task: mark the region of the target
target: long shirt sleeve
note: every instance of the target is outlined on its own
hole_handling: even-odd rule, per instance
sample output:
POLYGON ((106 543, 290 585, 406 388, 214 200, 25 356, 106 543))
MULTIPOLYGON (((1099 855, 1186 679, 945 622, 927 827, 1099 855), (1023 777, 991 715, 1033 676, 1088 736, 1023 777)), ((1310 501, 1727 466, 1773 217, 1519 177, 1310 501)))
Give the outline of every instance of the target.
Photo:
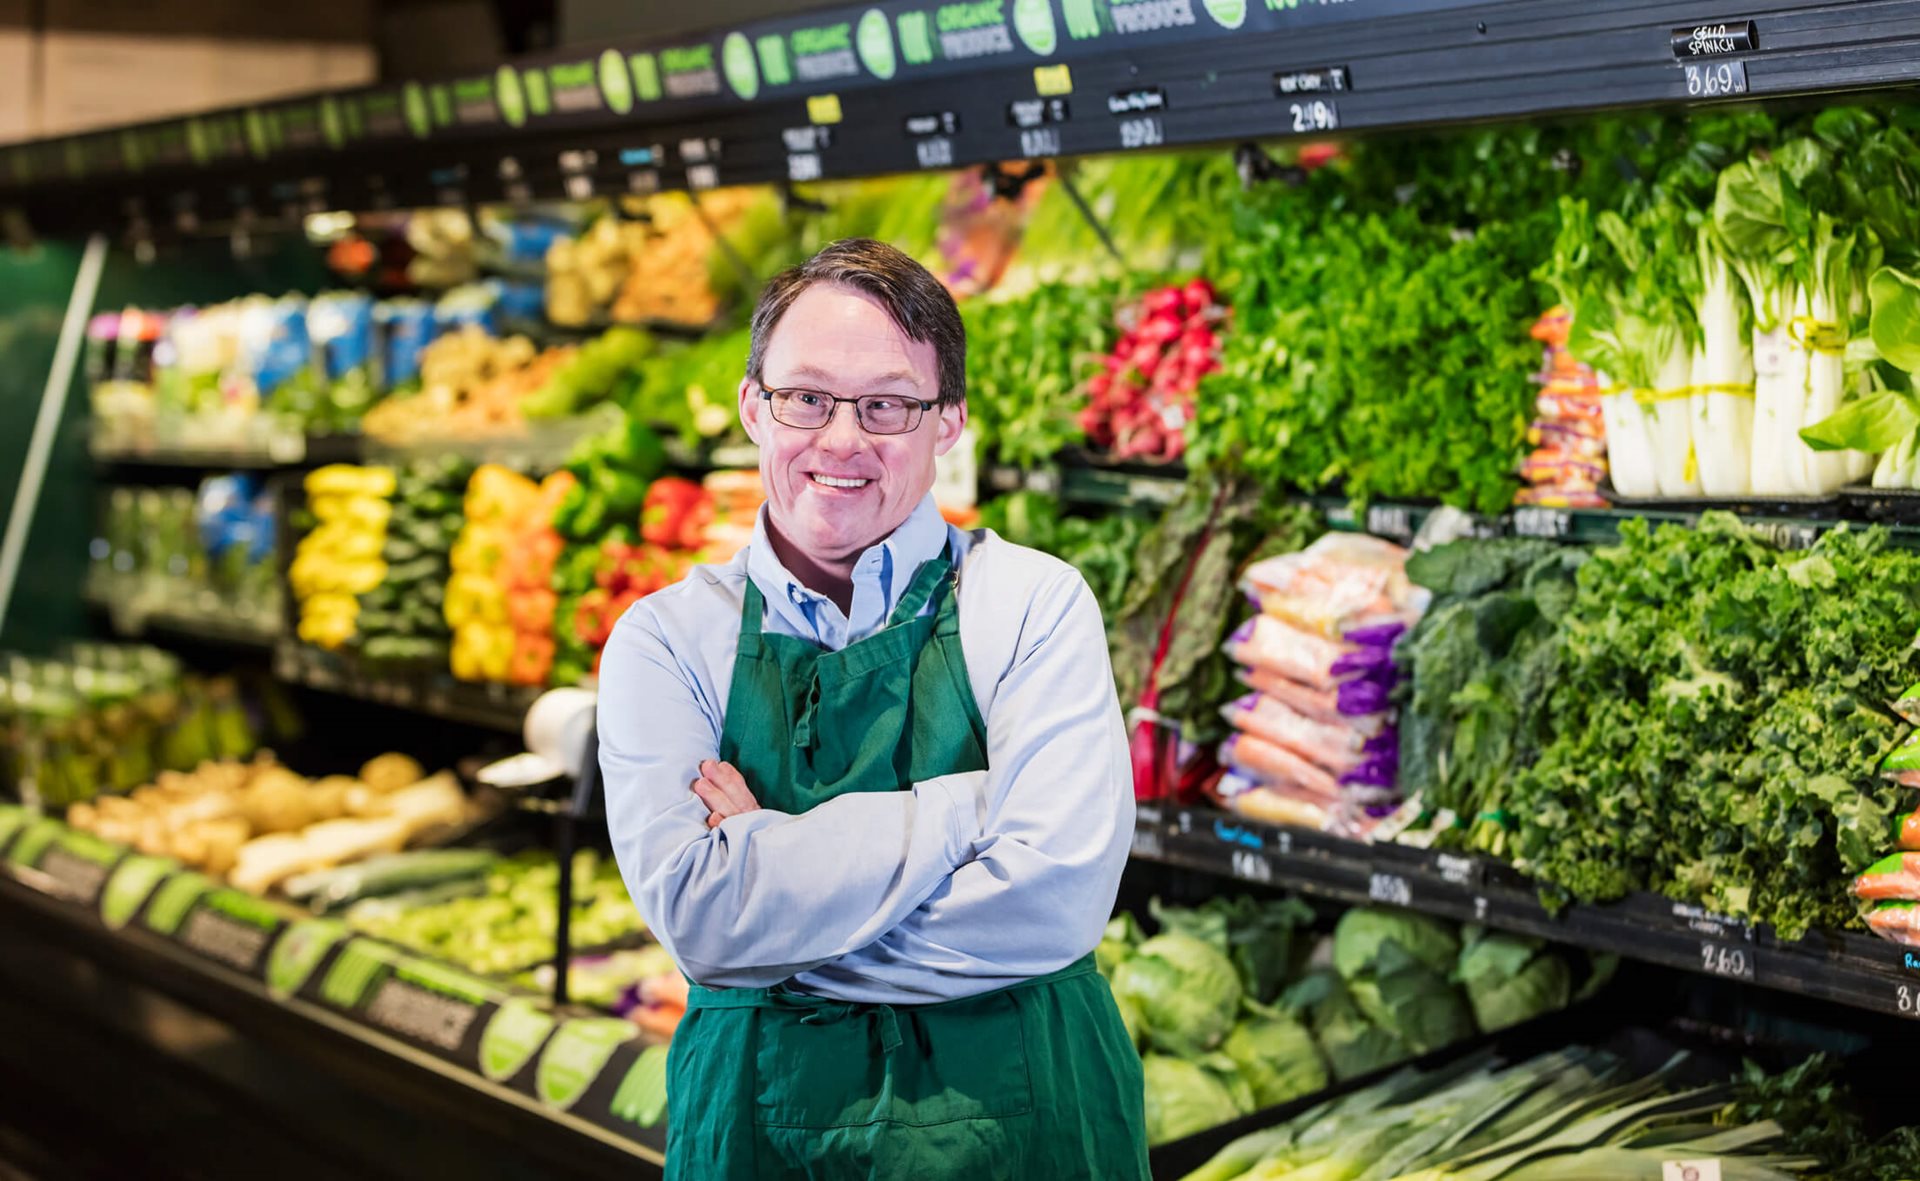
POLYGON ((706 807, 688 791, 700 761, 719 750, 748 561, 709 569, 636 605, 616 630, 602 665, 600 727, 611 836, 630 890, 643 915, 689 975, 710 987, 787 985, 844 1000, 914 1002, 969 995, 1060 967, 1093 947, 1111 907, 1132 824, 1131 778, 1098 608, 1077 572, 1055 560, 990 537, 975 550, 968 535, 944 529, 928 505, 918 533, 857 569, 853 622, 816 596, 758 577, 769 604, 767 627, 841 646, 882 620, 918 563, 950 543, 962 568, 959 605, 962 647, 988 733, 988 770, 932 779, 896 793, 862 793, 834 799, 798 817, 762 809, 706 829, 706 807))

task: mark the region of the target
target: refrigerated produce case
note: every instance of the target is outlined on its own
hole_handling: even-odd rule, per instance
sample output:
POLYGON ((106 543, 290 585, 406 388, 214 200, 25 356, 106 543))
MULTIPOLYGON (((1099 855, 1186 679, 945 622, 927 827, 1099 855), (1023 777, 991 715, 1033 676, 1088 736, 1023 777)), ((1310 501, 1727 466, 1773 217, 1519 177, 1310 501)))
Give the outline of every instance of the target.
MULTIPOLYGON (((1611 1043, 1641 1072, 1684 1042, 1721 1074, 1748 1052, 1776 1071, 1823 1047, 1868 1091, 1890 1075, 1865 1042, 1893 1042, 1920 1009, 1920 959, 1856 924, 1782 937, 1770 924, 1640 888, 1585 902, 1417 815, 1345 831, 1229 811, 1210 751, 1230 689, 1213 651, 1246 562, 1334 530, 1424 547, 1464 537, 1608 546, 1648 525, 1730 529, 1707 512, 1733 510, 1748 542, 1794 553, 1870 522, 1902 550, 1920 538, 1912 491, 1864 486, 1754 494, 1518 500, 1526 412, 1470 368, 1531 361, 1521 317, 1544 312, 1546 287, 1514 272, 1482 288, 1446 288, 1532 251, 1544 285, 1578 284, 1552 245, 1508 233, 1491 170, 1527 168, 1511 192, 1637 207, 1651 180, 1711 206, 1714 181, 1744 155, 1814 128, 1837 144, 1830 169, 1902 200, 1912 176, 1817 115, 1861 91, 1891 138, 1918 124, 1899 89, 1920 78, 1920 6, 1906 0, 1753 6, 1368 0, 1346 5, 1023 2, 1003 9, 888 1, 674 39, 557 51, 459 78, 417 80, 0 149, 0 215, 35 283, 5 284, 24 334, 11 431, 22 472, 0 564, 6 642, 35 651, 91 630, 167 645, 208 670, 265 655, 272 676, 356 729, 356 741, 439 758, 506 754, 540 691, 589 677, 617 609, 741 538, 755 501, 723 472, 755 462, 728 444, 741 315, 765 271, 850 232, 907 241, 962 292, 976 351, 980 464, 943 474, 943 509, 1074 560, 1107 610, 1143 790, 1122 909, 1145 917, 1148 895, 1296 894, 1322 905, 1395 907, 1629 959, 1628 977, 1594 1000, 1423 1058, 1611 1043), (1425 270, 1375 243, 1331 258, 1315 283, 1384 283, 1462 308, 1421 330, 1487 338, 1466 362, 1434 362, 1433 402, 1475 401, 1473 426, 1448 425, 1446 462, 1410 462, 1421 433, 1381 410, 1376 456, 1339 453, 1210 484, 1263 441, 1273 406, 1210 398, 1225 383, 1307 382, 1286 352, 1408 349, 1406 340, 1312 337, 1260 260, 1305 251, 1285 227, 1321 198, 1375 218, 1369 233, 1464 260, 1425 270), (249 297, 231 316, 317 342, 281 391, 211 380, 156 308, 249 297), (566 481, 531 529, 552 589, 513 584, 514 561, 472 564, 476 464, 566 481), (373 519, 378 577, 293 568, 334 509, 373 519), (313 473, 441 466, 443 482, 349 510, 313 473), (479 358, 436 404, 416 389, 422 315, 479 358), (171 366, 212 433, 154 431, 133 384, 171 366), (514 676, 447 656, 470 624, 500 628, 514 676), (54 543, 87 497, 100 505, 92 560, 54 543), (48 273, 80 272, 55 349, 47 328, 48 273), (441 438, 432 415, 507 426, 441 438), (363 316, 374 344, 348 348, 339 317, 363 316), (270 518, 236 527, 238 488, 270 518), (313 594, 357 599, 347 618, 313 594), (75 460, 90 415, 93 463, 75 460)), ((250 1091, 257 1118, 376 1175, 428 1159, 487 1175, 646 1174, 660 1166, 670 986, 635 980, 627 1017, 568 1002, 571 898, 522 904, 560 926, 558 971, 465 969, 60 822, 64 796, 30 773, 0 815, 0 912, 21 937, 0 1002, 50 1019, 3 1067, 19 1078, 126 1049, 159 1079, 186 1064, 217 1103, 250 1091), (260 1083, 311 1073, 311 1092, 260 1083), (179 1030, 209 1024, 208 1051, 179 1030)), ((595 842, 595 785, 547 777, 492 847, 595 842)), ((1154 1147, 1155 1176, 1184 1176, 1238 1133, 1273 1125, 1365 1080, 1154 1147)), ((71 1078, 12 1127, 72 1120, 71 1078)), ((1365 388, 1300 433, 1370 416, 1365 388)), ((1542 455, 1577 430, 1569 415, 1533 423, 1542 455)), ((1900 215, 1873 196, 1875 240, 1898 246, 1900 215)), ((10 745, 49 732, 16 700, 10 745)), ((1350 328, 1387 325, 1393 313, 1347 301, 1350 328)), ((97 1171, 140 1144, 95 1145, 97 1171)), ((1845 445, 1899 431, 1848 423, 1845 445)))

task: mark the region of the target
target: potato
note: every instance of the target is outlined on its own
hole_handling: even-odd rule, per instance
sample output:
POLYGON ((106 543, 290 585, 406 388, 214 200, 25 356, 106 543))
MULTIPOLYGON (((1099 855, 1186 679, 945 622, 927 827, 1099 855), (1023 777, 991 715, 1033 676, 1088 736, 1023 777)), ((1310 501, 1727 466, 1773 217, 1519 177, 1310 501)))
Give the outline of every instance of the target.
POLYGON ((412 785, 425 777, 425 771, 418 762, 404 753, 388 752, 368 761, 360 770, 358 779, 376 792, 389 792, 412 785))

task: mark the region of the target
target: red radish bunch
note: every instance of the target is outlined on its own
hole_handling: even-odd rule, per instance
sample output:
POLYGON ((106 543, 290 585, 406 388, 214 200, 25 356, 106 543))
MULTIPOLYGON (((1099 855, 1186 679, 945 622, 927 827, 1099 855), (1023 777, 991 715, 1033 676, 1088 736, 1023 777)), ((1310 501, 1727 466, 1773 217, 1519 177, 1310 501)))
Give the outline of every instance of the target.
POLYGON ((1170 462, 1181 458, 1185 448, 1184 428, 1193 417, 1194 393, 1202 377, 1219 368, 1219 330, 1228 314, 1210 283, 1199 277, 1186 283, 1155 289, 1119 316, 1125 331, 1087 385, 1088 403, 1078 419, 1091 445, 1119 460, 1170 462))

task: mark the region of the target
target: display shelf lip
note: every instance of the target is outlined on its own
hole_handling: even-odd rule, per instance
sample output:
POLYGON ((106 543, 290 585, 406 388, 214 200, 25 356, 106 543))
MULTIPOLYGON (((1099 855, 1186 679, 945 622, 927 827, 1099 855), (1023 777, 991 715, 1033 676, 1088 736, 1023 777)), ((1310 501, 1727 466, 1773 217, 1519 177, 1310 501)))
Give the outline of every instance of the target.
POLYGON ((275 675, 282 680, 308 688, 408 710, 414 712, 518 735, 527 709, 546 687, 540 686, 516 686, 493 683, 471 684, 454 680, 446 669, 406 670, 445 680, 444 686, 425 687, 407 680, 389 680, 385 690, 375 688, 373 674, 342 658, 342 662, 354 665, 341 673, 320 671, 319 658, 336 658, 283 635, 273 645, 275 675))
POLYGON ((1268 824, 1212 808, 1161 802, 1141 819, 1132 856, 1250 882, 1359 903, 1386 903, 1710 975, 1731 976, 1765 987, 1906 1017, 1920 1017, 1920 953, 1852 931, 1814 931, 1794 942, 1781 941, 1768 930, 1659 895, 1639 893, 1609 904, 1571 904, 1555 913, 1540 900, 1537 884, 1507 862, 1478 853, 1359 842, 1313 830, 1268 824), (1718 954, 1718 968, 1702 965, 1709 951, 1718 954), (1739 971, 1729 972, 1728 957, 1737 952, 1749 958, 1733 960, 1739 971))
MULTIPOLYGON (((169 974, 192 981, 191 987, 220 989, 243 998, 256 1011, 288 1015, 326 1031, 332 1037, 387 1056, 517 1110, 521 1116, 545 1119, 570 1133, 588 1137, 606 1148, 651 1165, 664 1165, 665 1157, 659 1150, 572 1115, 406 1043, 383 1032, 296 996, 281 998, 271 995, 265 985, 235 970, 194 955, 159 936, 129 926, 115 931, 76 920, 75 908, 36 891, 7 874, 0 874, 0 901, 30 909, 48 923, 113 955, 130 948, 147 960, 165 965, 169 974)), ((153 979, 154 985, 170 992, 168 979, 153 979)))
POLYGON ((121 637, 145 640, 155 638, 148 634, 156 631, 179 637, 245 648, 272 650, 282 637, 282 633, 276 626, 235 623, 232 617, 175 611, 167 608, 130 610, 108 595, 88 590, 81 598, 88 608, 106 614, 114 630, 121 637))
POLYGON ((105 447, 89 443, 89 458, 97 467, 263 471, 306 468, 332 463, 357 461, 363 452, 363 437, 357 432, 301 435, 297 448, 289 442, 277 448, 270 444, 237 447, 172 445, 143 447, 105 447))

